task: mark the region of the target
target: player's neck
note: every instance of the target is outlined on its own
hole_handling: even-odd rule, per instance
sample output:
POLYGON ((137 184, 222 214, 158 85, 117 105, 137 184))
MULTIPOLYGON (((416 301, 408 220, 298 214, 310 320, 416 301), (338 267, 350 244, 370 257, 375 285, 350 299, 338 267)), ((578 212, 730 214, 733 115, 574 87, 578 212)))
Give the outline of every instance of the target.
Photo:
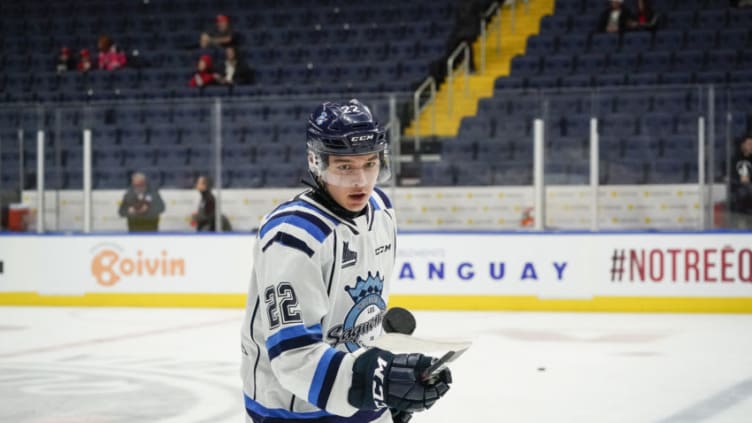
POLYGON ((300 182, 308 186, 312 189, 310 194, 311 198, 325 207, 339 217, 346 220, 351 220, 365 214, 367 206, 360 211, 354 212, 346 209, 337 203, 321 184, 316 180, 315 176, 310 175, 315 182, 311 182, 305 178, 301 178, 300 182))

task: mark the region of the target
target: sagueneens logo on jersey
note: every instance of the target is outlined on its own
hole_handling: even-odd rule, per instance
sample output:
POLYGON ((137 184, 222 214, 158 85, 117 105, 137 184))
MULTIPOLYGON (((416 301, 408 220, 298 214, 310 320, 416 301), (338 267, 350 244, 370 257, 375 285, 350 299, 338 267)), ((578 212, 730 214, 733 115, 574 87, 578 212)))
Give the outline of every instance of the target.
POLYGON ((186 267, 184 258, 171 257, 167 250, 162 250, 158 253, 145 252, 139 249, 134 252, 128 251, 118 245, 109 244, 96 246, 93 250, 93 255, 91 263, 91 272, 97 283, 104 286, 112 286, 124 279, 132 277, 147 278, 160 278, 184 276, 186 267))
POLYGON ((374 276, 369 272, 366 278, 358 277, 354 287, 345 287, 346 291, 355 303, 346 316, 344 324, 333 326, 327 333, 328 339, 336 345, 343 343, 351 353, 362 346, 363 337, 370 335, 370 341, 374 340, 377 330, 381 324, 386 305, 382 297, 384 279, 377 271, 374 276))

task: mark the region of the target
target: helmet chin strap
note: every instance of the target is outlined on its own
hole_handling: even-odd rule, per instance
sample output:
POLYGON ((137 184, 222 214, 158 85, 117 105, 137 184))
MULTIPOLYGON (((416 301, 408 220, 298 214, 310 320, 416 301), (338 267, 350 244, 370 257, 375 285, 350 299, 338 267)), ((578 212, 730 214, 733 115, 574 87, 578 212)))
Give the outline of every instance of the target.
POLYGON ((323 204, 338 216, 347 219, 353 219, 364 214, 369 206, 365 206, 362 210, 355 212, 349 210, 343 207, 338 203, 334 199, 328 191, 324 183, 321 178, 313 174, 310 170, 309 173, 314 182, 313 184, 305 179, 301 179, 302 183, 312 188, 312 195, 315 200, 323 204))

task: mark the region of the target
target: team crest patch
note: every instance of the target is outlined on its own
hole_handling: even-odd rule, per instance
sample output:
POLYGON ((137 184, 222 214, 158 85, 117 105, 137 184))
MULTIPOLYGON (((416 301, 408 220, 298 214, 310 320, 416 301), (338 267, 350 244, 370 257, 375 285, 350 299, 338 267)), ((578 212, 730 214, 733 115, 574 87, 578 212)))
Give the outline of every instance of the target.
POLYGON ((346 291, 355 303, 346 316, 344 324, 333 326, 328 332, 326 337, 336 345, 344 343, 348 351, 352 352, 362 347, 365 340, 373 341, 377 330, 381 324, 386 305, 382 297, 384 279, 378 272, 374 275, 369 272, 366 278, 358 277, 354 287, 345 287, 346 291))

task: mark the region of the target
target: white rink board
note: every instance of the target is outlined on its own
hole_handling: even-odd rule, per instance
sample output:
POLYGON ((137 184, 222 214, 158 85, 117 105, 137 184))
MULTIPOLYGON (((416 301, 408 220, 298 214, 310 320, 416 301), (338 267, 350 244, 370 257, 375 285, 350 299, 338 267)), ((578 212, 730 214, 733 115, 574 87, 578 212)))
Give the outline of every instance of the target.
MULTIPOLYGON (((395 295, 479 295, 536 296, 542 298, 591 298, 595 296, 654 297, 752 297, 752 247, 749 234, 737 233, 673 234, 638 233, 634 234, 418 233, 400 234, 391 291, 395 295)), ((252 250, 255 237, 249 234, 203 235, 118 235, 66 236, 0 235, 0 259, 4 264, 4 272, 0 276, 0 292, 36 292, 44 294, 129 293, 199 293, 242 294, 246 292, 252 268, 252 250)))
MULTIPOLYGON (((385 188, 396 207, 398 222, 401 229, 456 230, 521 230, 523 215, 533 207, 533 187, 497 187, 413 187, 385 188)), ((599 227, 603 229, 695 229, 699 227, 700 202, 698 185, 645 185, 600 187, 598 193, 599 227)), ((234 230, 247 231, 257 228, 263 216, 275 207, 300 192, 302 188, 285 189, 228 189, 221 192, 222 210, 231 222, 234 230)), ((590 229, 591 205, 591 192, 589 186, 547 186, 546 227, 558 229, 590 229)), ((81 231, 83 227, 83 194, 79 191, 47 191, 45 197, 45 228, 52 231, 81 231)), ((200 198, 197 191, 166 189, 160 191, 166 206, 160 224, 160 231, 194 231, 190 224, 190 217, 197 207, 200 198)), ((92 196, 93 231, 126 232, 126 222, 117 213, 124 190, 94 190, 92 196)), ((21 200, 33 210, 36 206, 36 191, 26 191, 21 200)), ((726 190, 721 186, 714 186, 711 193, 714 202, 722 201, 726 190)))

